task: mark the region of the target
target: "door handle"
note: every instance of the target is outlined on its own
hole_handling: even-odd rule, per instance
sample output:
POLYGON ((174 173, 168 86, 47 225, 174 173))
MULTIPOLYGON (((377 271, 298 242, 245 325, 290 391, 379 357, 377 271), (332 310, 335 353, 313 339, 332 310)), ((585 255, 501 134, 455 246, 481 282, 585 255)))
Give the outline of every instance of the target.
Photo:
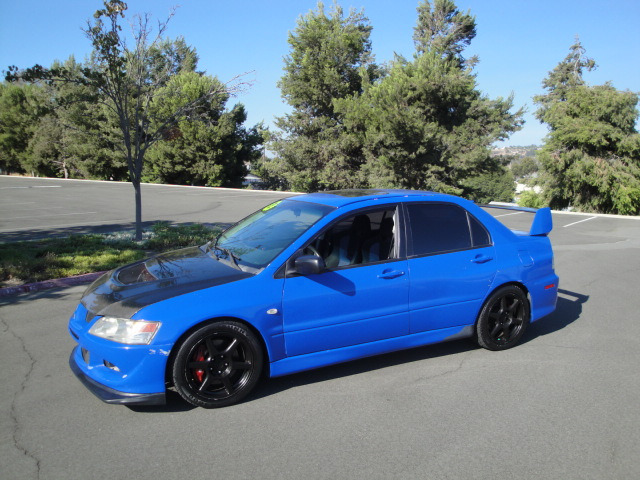
POLYGON ((492 260, 494 258, 483 254, 479 254, 474 257, 471 261, 471 262, 480 264, 485 263, 492 260))
POLYGON ((385 270, 380 274, 376 277, 383 279, 391 279, 396 278, 405 274, 405 272, 404 271, 392 270, 385 270))

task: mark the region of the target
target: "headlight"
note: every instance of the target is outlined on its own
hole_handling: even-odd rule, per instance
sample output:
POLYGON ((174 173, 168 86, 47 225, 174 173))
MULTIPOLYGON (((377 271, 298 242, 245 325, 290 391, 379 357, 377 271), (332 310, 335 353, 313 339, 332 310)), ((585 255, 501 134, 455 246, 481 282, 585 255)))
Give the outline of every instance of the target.
POLYGON ((158 322, 142 321, 111 317, 102 317, 90 328, 89 333, 95 336, 107 339, 116 342, 126 344, 138 344, 140 345, 149 344, 162 323, 158 322))

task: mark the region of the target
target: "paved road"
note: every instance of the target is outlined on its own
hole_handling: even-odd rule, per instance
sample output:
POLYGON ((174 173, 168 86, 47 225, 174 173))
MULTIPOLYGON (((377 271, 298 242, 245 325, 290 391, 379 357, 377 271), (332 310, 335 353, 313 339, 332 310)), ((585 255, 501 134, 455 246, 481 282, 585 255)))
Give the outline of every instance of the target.
MULTIPOLYGON (((27 178, 0 176, 0 241, 13 241, 74 233, 107 232, 135 228, 134 189, 129 183, 27 178)), ((256 191, 186 187, 142 184, 143 221, 147 225, 160 221, 183 223, 193 222, 214 224, 234 222, 267 204, 291 194, 256 191)))
MULTIPOLYGON (((272 380, 242 404, 218 410, 192 409, 173 396, 166 407, 131 408, 102 404, 73 377, 66 362, 73 343, 66 330, 67 319, 82 294, 82 287, 41 292, 3 300, 0 312, 0 479, 182 478, 279 479, 361 478, 366 479, 412 478, 421 479, 640 479, 640 334, 638 285, 640 280, 640 221, 570 215, 554 215, 555 228, 552 234, 562 289, 557 312, 531 326, 522 345, 505 352, 489 352, 459 341, 376 357, 272 380)), ((500 218, 525 228, 527 213, 500 218)))

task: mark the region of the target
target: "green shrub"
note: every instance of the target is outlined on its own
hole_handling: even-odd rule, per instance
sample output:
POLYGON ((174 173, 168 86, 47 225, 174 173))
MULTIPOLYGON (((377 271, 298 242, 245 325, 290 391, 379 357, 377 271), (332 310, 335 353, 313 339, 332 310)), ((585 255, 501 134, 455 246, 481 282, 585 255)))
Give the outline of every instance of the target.
POLYGON ((152 226, 153 235, 147 240, 146 245, 149 249, 156 251, 163 251, 185 247, 196 245, 203 245, 217 236, 220 230, 218 229, 213 229, 201 224, 197 224, 172 226, 167 222, 159 222, 152 226))
POLYGON ((166 222, 161 222, 154 225, 151 232, 145 232, 145 240, 139 242, 133 241, 133 235, 125 232, 107 235, 75 235, 64 238, 56 238, 0 244, 0 282, 12 281, 25 283, 113 269, 119 266, 139 260, 150 254, 149 250, 156 253, 188 246, 204 244, 218 235, 219 231, 200 224, 171 226, 166 222))
POLYGON ((518 201, 518 205, 523 207, 534 208, 541 208, 546 206, 546 203, 542 196, 542 195, 530 190, 521 193, 518 201))
POLYGON ((139 260, 145 256, 144 249, 134 244, 130 243, 126 245, 105 245, 101 235, 75 235, 64 238, 58 238, 0 244, 0 281, 14 280, 25 282, 38 281, 112 269, 120 265, 139 260))

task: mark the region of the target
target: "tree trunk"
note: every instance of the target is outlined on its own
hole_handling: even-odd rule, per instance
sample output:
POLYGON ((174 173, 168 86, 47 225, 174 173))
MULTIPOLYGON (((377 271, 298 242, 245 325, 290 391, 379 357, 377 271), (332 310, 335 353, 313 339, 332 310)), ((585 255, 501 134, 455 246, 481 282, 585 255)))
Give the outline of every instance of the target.
POLYGON ((142 241, 142 218, 141 213, 142 209, 141 198, 141 188, 140 181, 132 181, 135 193, 135 221, 136 225, 135 238, 136 241, 142 241))

